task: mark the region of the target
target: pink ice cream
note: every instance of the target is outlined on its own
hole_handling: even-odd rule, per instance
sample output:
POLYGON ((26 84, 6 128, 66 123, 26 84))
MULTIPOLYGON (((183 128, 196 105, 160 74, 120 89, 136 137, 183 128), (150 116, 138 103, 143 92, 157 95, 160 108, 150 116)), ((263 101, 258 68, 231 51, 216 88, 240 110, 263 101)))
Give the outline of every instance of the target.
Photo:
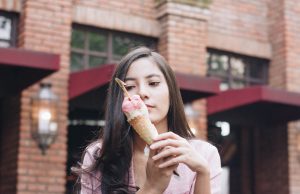
POLYGON ((134 118, 138 116, 145 115, 143 116, 149 117, 148 111, 146 106, 142 100, 141 99, 139 95, 132 95, 134 96, 130 97, 130 101, 128 97, 125 97, 122 105, 122 109, 125 114, 127 118, 128 122, 134 118))
POLYGON ((125 114, 127 118, 127 120, 130 124, 141 137, 149 145, 153 142, 153 138, 158 135, 157 131, 155 127, 151 122, 149 118, 149 115, 148 110, 146 106, 142 100, 139 95, 133 95, 130 99, 127 97, 125 97, 122 106, 122 110, 125 114))

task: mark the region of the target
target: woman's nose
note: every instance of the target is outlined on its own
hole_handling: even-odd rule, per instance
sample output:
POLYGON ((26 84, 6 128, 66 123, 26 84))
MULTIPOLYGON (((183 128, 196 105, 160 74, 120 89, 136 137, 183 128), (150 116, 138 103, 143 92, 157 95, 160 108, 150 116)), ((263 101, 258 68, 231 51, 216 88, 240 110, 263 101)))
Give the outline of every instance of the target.
POLYGON ((138 92, 138 95, 142 98, 140 99, 145 99, 149 98, 149 91, 147 89, 144 85, 140 85, 138 92))

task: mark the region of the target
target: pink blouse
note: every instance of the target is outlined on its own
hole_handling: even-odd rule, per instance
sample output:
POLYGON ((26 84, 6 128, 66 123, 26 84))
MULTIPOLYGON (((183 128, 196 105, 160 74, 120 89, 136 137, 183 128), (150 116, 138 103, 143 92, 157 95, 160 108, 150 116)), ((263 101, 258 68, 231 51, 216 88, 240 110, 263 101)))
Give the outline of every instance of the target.
MULTIPOLYGON (((221 182, 221 166, 219 153, 215 147, 209 143, 201 140, 190 140, 189 142, 205 158, 210 166, 210 172, 211 194, 220 194, 221 182)), ((191 194, 194 192, 194 188, 196 173, 192 171, 184 164, 179 164, 177 171, 180 176, 178 177, 173 175, 169 184, 167 188, 163 194, 191 194)), ((101 194, 101 187, 100 189, 101 182, 101 176, 100 172, 95 172, 91 174, 83 174, 81 178, 81 194, 101 194)), ((85 168, 89 167, 94 161, 93 154, 101 147, 100 143, 90 146, 87 150, 87 152, 84 158, 82 167, 85 168)), ((133 169, 133 163, 129 170, 129 184, 135 186, 135 183, 133 169)))

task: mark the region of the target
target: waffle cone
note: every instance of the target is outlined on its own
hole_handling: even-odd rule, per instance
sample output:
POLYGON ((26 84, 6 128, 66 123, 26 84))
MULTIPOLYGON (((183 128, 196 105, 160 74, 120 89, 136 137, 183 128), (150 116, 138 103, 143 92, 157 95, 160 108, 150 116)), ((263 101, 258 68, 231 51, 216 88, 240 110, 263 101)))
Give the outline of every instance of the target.
POLYGON ((153 125, 148 117, 142 115, 134 118, 129 121, 130 124, 143 140, 149 145, 153 142, 153 138, 157 136, 158 134, 158 133, 154 125, 153 125))

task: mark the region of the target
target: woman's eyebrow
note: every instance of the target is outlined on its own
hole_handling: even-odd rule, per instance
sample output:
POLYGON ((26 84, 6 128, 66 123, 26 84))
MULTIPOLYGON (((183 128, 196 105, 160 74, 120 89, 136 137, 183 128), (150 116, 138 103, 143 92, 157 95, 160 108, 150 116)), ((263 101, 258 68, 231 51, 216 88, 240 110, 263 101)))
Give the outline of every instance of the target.
POLYGON ((153 77, 157 77, 160 78, 162 76, 158 74, 151 74, 145 77, 148 79, 153 77))
MULTIPOLYGON (((156 77, 161 78, 161 75, 157 74, 152 74, 148 75, 144 78, 149 79, 153 77, 156 77)), ((137 79, 132 77, 128 77, 123 80, 125 81, 134 81, 137 79)))
POLYGON ((135 81, 137 79, 134 78, 128 77, 123 80, 125 81, 135 81))

